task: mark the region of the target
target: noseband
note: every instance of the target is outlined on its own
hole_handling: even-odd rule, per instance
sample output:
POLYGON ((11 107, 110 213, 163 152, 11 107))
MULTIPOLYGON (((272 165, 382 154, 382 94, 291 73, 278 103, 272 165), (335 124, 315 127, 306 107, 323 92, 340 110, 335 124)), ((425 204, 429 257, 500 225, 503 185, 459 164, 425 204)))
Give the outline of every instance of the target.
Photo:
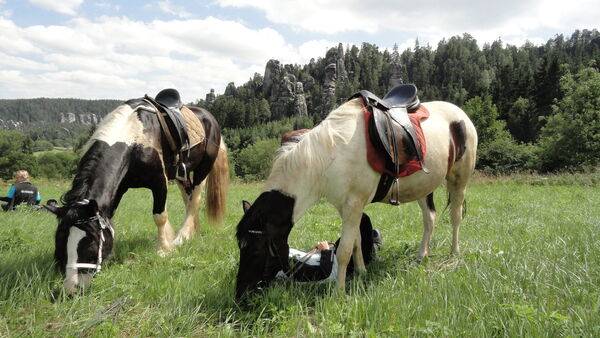
MULTIPOLYGON (((66 269, 72 269, 76 270, 80 268, 95 269, 95 273, 101 272, 102 255, 103 245, 105 241, 104 230, 108 228, 114 240, 114 230, 106 218, 102 216, 101 217, 98 211, 95 215, 88 218, 81 219, 74 222, 74 226, 75 226, 84 231, 80 226, 84 224, 89 222, 98 221, 100 225, 100 237, 97 263, 80 263, 66 264, 66 269)), ((87 199, 82 201, 76 202, 76 205, 86 205, 90 203, 87 199)))

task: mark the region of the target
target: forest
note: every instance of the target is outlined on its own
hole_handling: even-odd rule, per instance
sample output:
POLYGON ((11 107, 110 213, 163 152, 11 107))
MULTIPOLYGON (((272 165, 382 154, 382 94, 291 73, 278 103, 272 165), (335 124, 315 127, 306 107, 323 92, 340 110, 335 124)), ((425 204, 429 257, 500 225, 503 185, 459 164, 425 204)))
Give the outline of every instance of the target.
MULTIPOLYGON (((269 61, 264 74, 256 74, 240 87, 230 82, 224 94, 200 99, 192 103, 210 110, 221 124, 237 176, 247 180, 262 180, 268 172, 270 159, 276 151, 281 134, 293 129, 313 127, 330 111, 360 89, 366 89, 382 97, 397 82, 417 84, 421 101, 442 100, 451 102, 463 108, 474 122, 479 133, 478 169, 494 173, 530 171, 544 172, 597 170, 600 157, 600 34, 596 29, 576 31, 569 37, 557 35, 540 46, 527 42, 521 46, 506 44, 500 40, 480 46, 470 34, 442 39, 435 48, 429 45, 421 46, 418 40, 412 48, 400 51, 397 46, 388 50, 366 42, 359 46, 353 45, 332 47, 323 58, 311 59, 307 65, 281 65, 275 60, 269 61)), ((16 100, 0 100, 0 118, 29 122, 17 131, 0 130, 0 157, 4 160, 18 152, 23 159, 33 153, 34 147, 45 149, 58 144, 56 140, 67 137, 70 144, 82 143, 89 134, 88 127, 78 129, 71 133, 60 132, 61 125, 40 124, 35 121, 59 121, 49 117, 52 99, 42 99, 37 107, 30 106, 17 108, 16 100), (20 133, 23 148, 5 147, 2 140, 20 133)), ((92 112, 102 116, 117 105, 109 101, 94 108, 86 108, 77 112, 92 112)), ((0 163, 0 175, 5 178, 10 170, 5 163, 0 163)), ((74 111, 64 107, 59 112, 74 111)), ((42 169, 35 174, 46 175, 42 169)))

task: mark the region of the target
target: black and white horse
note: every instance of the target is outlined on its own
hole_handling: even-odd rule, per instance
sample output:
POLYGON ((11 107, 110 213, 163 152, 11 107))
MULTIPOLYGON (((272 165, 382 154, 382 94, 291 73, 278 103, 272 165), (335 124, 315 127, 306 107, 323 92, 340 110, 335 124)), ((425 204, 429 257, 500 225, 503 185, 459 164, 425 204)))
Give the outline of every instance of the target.
POLYGON ((166 207, 168 182, 176 177, 177 154, 169 147, 167 138, 163 132, 155 108, 144 99, 133 99, 118 107, 104 118, 86 146, 70 190, 62 196, 63 207, 45 206, 58 216, 58 226, 55 237, 55 264, 65 274, 64 287, 66 292, 71 293, 89 284, 94 273, 100 271, 102 262, 113 249, 114 232, 111 220, 125 192, 130 188, 147 188, 152 191, 154 221, 158 229, 159 248, 163 253, 194 235, 199 227, 198 209, 201 201, 202 182, 207 178, 206 205, 208 220, 219 224, 224 216, 226 191, 229 179, 228 156, 217 121, 208 111, 194 107, 188 107, 197 118, 202 130, 198 132, 205 137, 189 149, 189 155, 185 157, 185 164, 192 174, 191 185, 186 189, 178 182, 186 208, 186 216, 176 237, 169 221, 166 207))
MULTIPOLYGON (((357 98, 344 104, 330 113, 326 119, 313 129, 300 135, 298 142, 286 142, 281 146, 263 190, 238 224, 236 234, 240 251, 240 262, 237 276, 236 295, 237 299, 272 281, 278 271, 286 268, 289 248, 287 242, 288 236, 295 222, 320 198, 325 198, 335 206, 342 218, 342 232, 337 254, 338 263, 337 288, 344 289, 347 265, 353 253, 355 270, 365 271, 360 245, 359 226, 364 207, 372 201, 376 193, 381 175, 369 166, 367 159, 366 131, 361 100, 357 98)), ((477 139, 476 130, 467 115, 459 108, 447 102, 429 102, 423 104, 430 113, 429 117, 421 122, 427 149, 425 160, 429 173, 421 171, 399 179, 399 201, 403 203, 417 200, 422 211, 424 224, 423 235, 418 255, 422 257, 429 255, 429 243, 435 224, 435 210, 432 197, 433 191, 446 180, 450 203, 450 214, 453 231, 451 252, 455 254, 459 252, 458 236, 466 187, 475 166, 477 139), (460 137, 456 138, 455 126, 461 126, 460 137)), ((380 202, 390 202, 391 192, 380 202)))

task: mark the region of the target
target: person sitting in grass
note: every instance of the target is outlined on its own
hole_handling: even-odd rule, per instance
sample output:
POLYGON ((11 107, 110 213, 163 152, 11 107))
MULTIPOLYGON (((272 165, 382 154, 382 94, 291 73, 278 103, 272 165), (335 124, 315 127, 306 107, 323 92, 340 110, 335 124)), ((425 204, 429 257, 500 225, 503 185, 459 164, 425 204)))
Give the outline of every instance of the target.
POLYGON ((14 210, 19 204, 38 205, 41 199, 38 189, 34 185, 29 182, 29 173, 25 170, 17 170, 14 174, 15 183, 11 185, 6 197, 0 197, 0 200, 3 201, 2 206, 4 211, 14 210))
MULTIPOLYGON (((335 255, 340 239, 338 239, 333 245, 326 241, 318 242, 315 248, 307 252, 304 252, 290 247, 289 256, 292 262, 292 268, 287 272, 279 271, 276 277, 283 278, 290 278, 299 282, 326 282, 335 280, 338 272, 338 263, 335 255)), ((381 234, 378 230, 372 228, 372 224, 368 215, 363 213, 360 224, 361 240, 361 248, 364 262, 366 266, 373 260, 383 241, 381 234)), ((351 256, 347 269, 347 274, 353 273, 354 268, 353 258, 351 256)))

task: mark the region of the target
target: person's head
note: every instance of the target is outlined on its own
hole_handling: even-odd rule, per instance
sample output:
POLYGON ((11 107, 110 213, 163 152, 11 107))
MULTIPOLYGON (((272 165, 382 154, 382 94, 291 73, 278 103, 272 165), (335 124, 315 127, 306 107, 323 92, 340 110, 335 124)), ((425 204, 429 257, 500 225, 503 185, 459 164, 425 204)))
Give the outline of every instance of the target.
POLYGON ((16 183, 19 183, 24 182, 29 180, 29 175, 28 171, 24 170, 17 170, 14 174, 14 178, 16 183))

